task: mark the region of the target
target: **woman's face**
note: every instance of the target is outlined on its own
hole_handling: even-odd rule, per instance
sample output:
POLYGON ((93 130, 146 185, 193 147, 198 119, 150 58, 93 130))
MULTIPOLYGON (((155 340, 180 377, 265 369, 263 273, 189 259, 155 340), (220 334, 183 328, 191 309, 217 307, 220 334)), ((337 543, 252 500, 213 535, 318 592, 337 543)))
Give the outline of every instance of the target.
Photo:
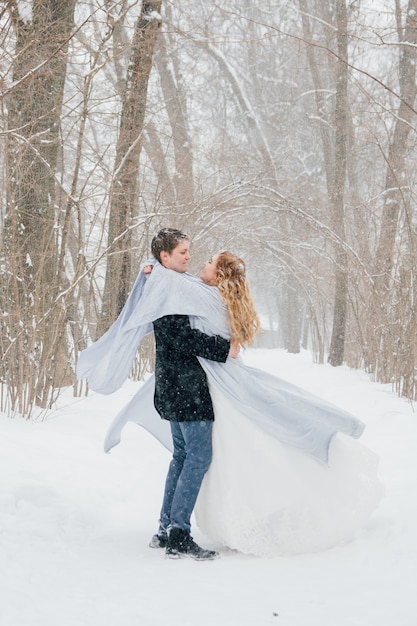
POLYGON ((219 253, 208 260, 204 265, 203 271, 200 277, 206 284, 211 285, 216 285, 216 276, 217 260, 219 256, 219 253))

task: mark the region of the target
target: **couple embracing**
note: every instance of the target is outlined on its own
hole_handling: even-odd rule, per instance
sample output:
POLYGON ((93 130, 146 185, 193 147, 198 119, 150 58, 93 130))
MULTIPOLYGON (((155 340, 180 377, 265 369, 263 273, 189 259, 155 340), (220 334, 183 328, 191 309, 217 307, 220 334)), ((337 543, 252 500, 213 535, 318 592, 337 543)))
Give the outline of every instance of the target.
POLYGON ((102 393, 110 393, 119 387, 128 375, 137 349, 145 335, 154 331, 156 346, 155 372, 113 422, 106 437, 105 450, 109 450, 120 441, 121 432, 127 421, 134 421, 152 432, 173 454, 167 475, 158 531, 151 539, 151 547, 164 548, 169 556, 190 556, 200 560, 216 558, 218 552, 201 548, 191 537, 191 516, 194 509, 198 525, 211 540, 222 546, 261 556, 306 552, 324 549, 350 537, 363 525, 380 500, 382 492, 377 476, 377 459, 373 453, 351 439, 361 435, 365 425, 351 415, 276 377, 245 365, 238 351, 250 344, 259 328, 259 322, 250 293, 243 261, 229 252, 218 253, 207 262, 199 280, 187 272, 190 256, 188 235, 170 228, 161 230, 153 239, 151 248, 154 259, 142 269, 119 318, 105 335, 81 354, 77 368, 78 377, 87 377, 91 388, 102 393))

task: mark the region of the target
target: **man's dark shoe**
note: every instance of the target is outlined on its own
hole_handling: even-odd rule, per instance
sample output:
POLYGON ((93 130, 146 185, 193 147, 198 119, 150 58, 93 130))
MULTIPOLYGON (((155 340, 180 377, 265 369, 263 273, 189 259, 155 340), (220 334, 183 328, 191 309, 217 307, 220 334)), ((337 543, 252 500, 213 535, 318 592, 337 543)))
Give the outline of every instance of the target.
POLYGON ((193 539, 188 531, 178 528, 172 528, 169 534, 166 550, 166 556, 173 558, 178 558, 183 556, 187 556, 199 560, 212 560, 218 557, 218 553, 212 550, 207 550, 200 547, 193 539))
POLYGON ((151 548, 166 548, 168 543, 168 538, 166 535, 154 534, 149 544, 150 549, 151 548))

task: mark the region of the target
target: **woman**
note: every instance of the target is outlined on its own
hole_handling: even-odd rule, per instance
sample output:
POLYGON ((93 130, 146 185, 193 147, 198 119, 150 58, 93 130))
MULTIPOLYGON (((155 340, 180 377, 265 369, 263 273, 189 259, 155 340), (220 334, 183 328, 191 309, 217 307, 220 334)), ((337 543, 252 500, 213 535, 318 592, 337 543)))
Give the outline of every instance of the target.
MULTIPOLYGON (((351 415, 311 394, 268 373, 246 366, 240 358, 221 363, 199 359, 207 375, 215 411, 213 438, 213 461, 202 487, 196 509, 197 522, 208 537, 230 548, 257 555, 289 554, 325 549, 351 537, 363 525, 381 498, 381 488, 376 474, 377 460, 371 452, 349 438, 359 438, 365 425, 351 415)), ((167 269, 154 260, 152 273, 141 271, 119 319, 102 338, 81 354, 77 369, 79 377, 88 377, 90 388, 103 393, 112 393, 127 378, 138 347, 144 336, 152 331, 152 320, 172 313, 189 315, 191 324, 205 333, 236 339, 243 346, 249 345, 260 326, 250 295, 243 261, 229 253, 219 253, 206 264, 201 279, 167 269)), ((160 419, 153 405, 154 379, 152 375, 111 424, 105 440, 106 452, 118 444, 125 424, 132 421, 146 428, 170 450, 172 445, 169 428, 166 421, 160 419)))
MULTIPOLYGON (((308 455, 269 436, 258 424, 241 413, 213 382, 210 387, 216 417, 213 430, 213 460, 202 486, 195 512, 198 525, 210 539, 242 552, 264 556, 307 552, 325 549, 351 537, 367 520, 382 496, 382 488, 377 477, 377 459, 374 454, 356 442, 351 441, 338 434, 331 439, 327 466, 308 455)), ((250 344, 259 328, 259 323, 246 280, 244 262, 230 253, 224 252, 213 257, 205 266, 201 277, 207 284, 217 286, 220 294, 227 307, 231 336, 243 346, 250 344)))

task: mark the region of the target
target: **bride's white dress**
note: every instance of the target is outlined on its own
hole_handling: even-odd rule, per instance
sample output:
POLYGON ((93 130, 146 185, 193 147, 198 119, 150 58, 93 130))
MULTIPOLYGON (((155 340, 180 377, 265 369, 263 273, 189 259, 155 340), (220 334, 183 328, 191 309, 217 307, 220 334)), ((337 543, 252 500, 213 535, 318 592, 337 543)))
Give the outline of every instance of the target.
POLYGON ((284 444, 264 432, 257 424, 240 413, 218 388, 210 386, 216 416, 213 429, 213 461, 204 479, 195 510, 197 524, 209 539, 243 553, 264 556, 284 555, 320 551, 350 539, 367 521, 383 495, 383 488, 377 476, 378 457, 363 445, 341 434, 334 436, 330 445, 328 465, 290 445, 284 444))

